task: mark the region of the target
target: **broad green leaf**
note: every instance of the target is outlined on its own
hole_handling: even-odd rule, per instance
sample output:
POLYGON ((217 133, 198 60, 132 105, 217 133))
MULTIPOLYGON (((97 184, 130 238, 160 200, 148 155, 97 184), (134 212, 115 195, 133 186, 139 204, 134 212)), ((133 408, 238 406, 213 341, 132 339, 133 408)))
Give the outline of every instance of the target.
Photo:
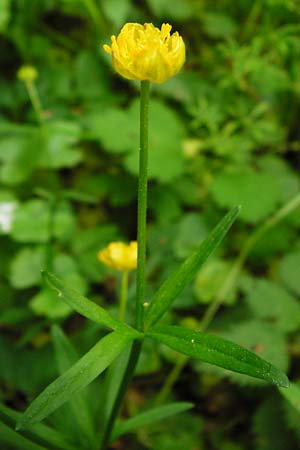
MULTIPOLYGON (((72 416, 73 421, 77 424, 78 438, 83 442, 93 446, 95 443, 95 435, 93 421, 87 399, 86 391, 81 391, 76 394, 73 397, 69 407, 69 412, 72 416)), ((76 363, 79 358, 75 349, 67 337, 58 326, 52 326, 52 335, 58 369, 61 375, 66 371, 74 364, 76 363)))
POLYGON ((43 316, 53 320, 63 319, 71 315, 73 311, 66 303, 61 301, 57 296, 54 291, 47 286, 46 288, 42 289, 30 299, 29 304, 31 310, 38 316, 43 316))
MULTIPOLYGON (((18 205, 14 213, 11 230, 11 236, 15 241, 25 243, 31 242, 38 243, 45 243, 49 241, 49 227, 51 212, 49 201, 42 199, 33 199, 18 205), (35 220, 32 220, 33 216, 35 220)), ((74 230, 74 223, 75 219, 68 203, 64 202, 60 202, 56 207, 56 211, 53 218, 54 232, 55 237, 64 241, 70 237, 74 230)))
POLYGON ((140 333, 121 322, 113 318, 106 310, 101 307, 67 286, 61 280, 51 273, 44 271, 42 273, 44 278, 50 286, 57 291, 59 297, 76 311, 87 318, 109 328, 129 334, 133 337, 139 337, 140 333))
POLYGON ((231 207, 237 204, 242 205, 242 210, 240 216, 241 219, 248 223, 256 223, 266 218, 275 211, 281 199, 281 195, 280 186, 278 180, 268 173, 261 171, 255 171, 251 169, 242 170, 237 169, 231 172, 221 172, 215 179, 211 186, 211 192, 217 204, 223 207, 231 207))
POLYGON ((132 335, 128 333, 111 332, 103 338, 72 367, 48 386, 32 403, 28 408, 17 425, 18 430, 24 429, 33 424, 41 421, 57 409, 64 403, 72 398, 75 393, 89 384, 100 374, 104 371, 132 339, 132 335))
POLYGON ((193 278, 199 269, 220 243, 237 217, 240 210, 240 207, 235 207, 226 215, 192 255, 184 261, 181 265, 163 284, 158 290, 154 296, 146 313, 145 318, 145 323, 148 328, 156 323, 170 307, 172 303, 185 287, 193 278))
POLYGON ((40 270, 44 263, 45 257, 45 249, 42 247, 36 247, 34 248, 26 246, 27 247, 22 247, 19 251, 14 257, 10 266, 10 282, 13 287, 17 289, 23 289, 34 286, 38 285, 40 281, 40 270))
POLYGON ((194 404, 187 402, 175 402, 165 405, 159 406, 137 414, 136 416, 127 420, 117 423, 113 432, 112 436, 112 440, 119 438, 122 435, 135 430, 142 427, 146 426, 174 415, 188 410, 192 408, 194 404))
POLYGON ((50 168, 57 169, 63 167, 73 167, 81 161, 82 157, 81 151, 73 146, 79 142, 81 132, 79 124, 74 121, 54 121, 45 124, 40 131, 40 138, 42 141, 43 149, 43 153, 40 159, 40 166, 43 168, 50 168))
MULTIPOLYGON (((10 449, 19 450, 47 450, 47 448, 39 445, 25 438, 9 427, 0 421, 0 443, 8 445, 10 449)), ((5 446, 1 448, 6 448, 5 446)))
MULTIPOLYGON (((50 444, 51 445, 58 449, 65 450, 74 450, 74 444, 70 443, 65 437, 65 436, 56 430, 49 427, 49 426, 42 424, 36 424, 28 428, 24 433, 25 437, 26 437, 35 441, 42 442, 46 445, 50 444)), ((6 406, 0 403, 0 417, 9 427, 14 427, 16 422, 21 418, 22 414, 9 408, 6 406)), ((0 443, 1 441, 1 432, 0 434, 0 443)), ((16 433, 19 437, 21 435, 16 433)))
POLYGON ((249 307, 256 317, 262 318, 273 324, 276 328, 285 332, 292 332, 300 327, 300 306, 298 300, 287 291, 279 285, 271 281, 263 279, 259 279, 255 281, 253 288, 249 292, 246 298, 246 301, 249 307))
POLYGON ((293 292, 298 295, 300 295, 300 250, 288 254, 284 256, 279 265, 278 272, 279 270, 279 275, 285 285, 293 292))
POLYGON ((232 342, 216 336, 176 326, 163 326, 156 327, 146 335, 164 344, 177 351, 186 355, 220 367, 267 381, 271 382, 279 386, 288 387, 288 379, 284 373, 268 362, 246 349, 232 342))

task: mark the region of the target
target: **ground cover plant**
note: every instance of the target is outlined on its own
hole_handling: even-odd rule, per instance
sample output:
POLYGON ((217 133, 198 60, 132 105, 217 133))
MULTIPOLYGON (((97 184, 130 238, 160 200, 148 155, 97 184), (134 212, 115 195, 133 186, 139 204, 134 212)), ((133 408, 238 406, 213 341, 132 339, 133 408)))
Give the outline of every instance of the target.
MULTIPOLYGON (((0 442, 4 449, 124 448, 137 449, 299 449, 299 330, 300 326, 299 167, 299 138, 298 123, 300 72, 299 4, 296 0, 222 1, 213 6, 208 1, 85 1, 81 0, 5 1, 0 4, 1 85, 0 110, 0 332, 0 442), (112 69, 108 38, 130 22, 162 24, 170 22, 184 40, 187 57, 182 71, 183 56, 179 52, 174 60, 163 59, 145 77, 141 63, 133 73, 113 60, 117 73, 112 69), (145 241, 146 158, 139 168, 139 114, 141 121, 141 154, 146 155, 149 93, 148 227, 145 241), (135 272, 136 238, 139 251, 137 268, 135 272), (286 372, 291 380, 289 390, 287 386, 286 372), (136 215, 139 219, 137 240, 136 215)), ((164 39, 169 32, 162 27, 164 39)))

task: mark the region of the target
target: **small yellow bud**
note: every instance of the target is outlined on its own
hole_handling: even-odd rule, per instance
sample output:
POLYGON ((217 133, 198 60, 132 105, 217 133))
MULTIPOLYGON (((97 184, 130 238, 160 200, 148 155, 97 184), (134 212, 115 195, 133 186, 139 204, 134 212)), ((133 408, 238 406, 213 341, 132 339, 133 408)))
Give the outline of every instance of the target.
POLYGON ((28 65, 23 65, 25 66, 21 66, 17 73, 17 77, 22 81, 27 82, 33 82, 38 77, 38 73, 36 69, 32 66, 28 65))
POLYGON ((176 32, 171 35, 170 32, 172 27, 168 24, 162 24, 161 29, 157 28, 151 23, 146 23, 143 25, 136 23, 126 23, 117 37, 113 35, 111 38, 112 46, 104 45, 103 47, 105 51, 111 55, 114 68, 120 75, 128 79, 146 81, 150 81, 156 83, 161 83, 177 74, 184 64, 185 58, 185 46, 182 37, 176 32))
POLYGON ((128 245, 122 242, 114 242, 110 243, 107 247, 98 252, 97 256, 100 261, 108 267, 121 271, 126 271, 131 270, 136 268, 137 264, 137 241, 133 241, 128 245))

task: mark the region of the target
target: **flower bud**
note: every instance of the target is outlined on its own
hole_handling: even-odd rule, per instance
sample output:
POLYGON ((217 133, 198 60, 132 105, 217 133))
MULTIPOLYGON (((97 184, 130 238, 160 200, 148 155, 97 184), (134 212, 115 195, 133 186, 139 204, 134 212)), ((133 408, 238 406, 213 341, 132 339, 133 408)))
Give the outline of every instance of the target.
POLYGON ((128 79, 146 81, 150 81, 156 83, 161 83, 177 74, 184 64, 185 58, 185 46, 182 37, 176 32, 170 35, 171 25, 167 24, 162 24, 161 29, 157 28, 151 23, 146 23, 143 25, 136 23, 127 23, 121 30, 117 37, 113 35, 111 38, 112 46, 104 45, 103 47, 105 51, 111 55, 114 68, 120 75, 128 79))
POLYGON ((33 82, 38 77, 38 73, 34 66, 27 65, 23 65, 25 66, 21 66, 17 73, 17 77, 22 81, 27 82, 33 82))
POLYGON ((110 243, 107 247, 98 252, 97 257, 100 261, 108 267, 121 271, 128 271, 136 268, 137 264, 137 241, 133 241, 128 245, 122 242, 114 242, 110 243))

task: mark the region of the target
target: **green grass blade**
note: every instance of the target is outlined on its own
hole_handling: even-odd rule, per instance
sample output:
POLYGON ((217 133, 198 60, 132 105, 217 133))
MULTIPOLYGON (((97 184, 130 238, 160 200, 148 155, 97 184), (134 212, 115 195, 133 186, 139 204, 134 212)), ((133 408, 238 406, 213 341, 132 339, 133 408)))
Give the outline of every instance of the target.
POLYGON ((140 428, 151 424, 155 422, 160 421, 174 415, 188 410, 194 407, 193 403, 186 402, 175 402, 172 403, 153 408, 138 414, 134 417, 123 421, 118 423, 115 428, 112 435, 112 440, 118 439, 122 435, 136 430, 140 428))
MULTIPOLYGON (((16 450, 47 450, 47 448, 39 445, 22 436, 18 433, 0 421, 0 443, 5 444, 12 448, 16 450)), ((5 447, 1 447, 4 449, 5 447)))
MULTIPOLYGON (((72 416, 72 422, 75 422, 79 440, 84 444, 88 444, 93 447, 96 443, 95 441, 96 437, 93 421, 90 409, 89 407, 85 389, 73 395, 72 400, 69 406, 69 411, 72 416)), ((52 335, 58 369, 61 375, 69 369, 74 364, 80 359, 75 349, 70 341, 60 328, 56 325, 52 327, 52 335)))
POLYGON ((132 335, 124 333, 112 332, 103 338, 73 366, 66 372, 47 387, 32 403, 25 412, 17 425, 18 430, 23 429, 33 424, 42 420, 57 409, 61 405, 72 398, 73 394, 89 384, 101 373, 105 370, 132 339, 132 335))
POLYGON ((145 323, 146 329, 148 329, 157 322, 170 307, 172 303, 178 296, 185 287, 193 278, 199 269, 215 249, 216 249, 223 239, 233 223, 236 219, 240 210, 240 207, 235 207, 224 217, 194 253, 184 261, 181 265, 163 284, 158 290, 154 296, 149 306, 145 315, 145 323))
POLYGON ((124 332, 131 330, 134 335, 138 338, 139 333, 124 323, 119 321, 111 316, 105 309, 83 296, 68 286, 61 280, 53 274, 46 271, 42 272, 43 277, 50 286, 52 288, 57 291, 58 297, 80 314, 89 319, 102 325, 117 331, 124 332))
POLYGON ((203 361, 232 371, 241 373, 270 382, 282 387, 288 387, 289 384, 287 376, 273 365, 258 356, 254 353, 232 342, 210 334, 194 331, 178 326, 157 326, 152 331, 147 333, 148 336, 157 341, 164 344, 177 351, 186 355, 203 361))
MULTIPOLYGON (((24 437, 42 445, 51 445, 56 448, 60 450, 74 450, 74 442, 73 444, 66 439, 65 436, 56 430, 46 425, 42 424, 35 424, 22 433, 24 437)), ((14 428, 16 423, 20 420, 22 414, 0 403, 0 419, 9 427, 14 428)))

